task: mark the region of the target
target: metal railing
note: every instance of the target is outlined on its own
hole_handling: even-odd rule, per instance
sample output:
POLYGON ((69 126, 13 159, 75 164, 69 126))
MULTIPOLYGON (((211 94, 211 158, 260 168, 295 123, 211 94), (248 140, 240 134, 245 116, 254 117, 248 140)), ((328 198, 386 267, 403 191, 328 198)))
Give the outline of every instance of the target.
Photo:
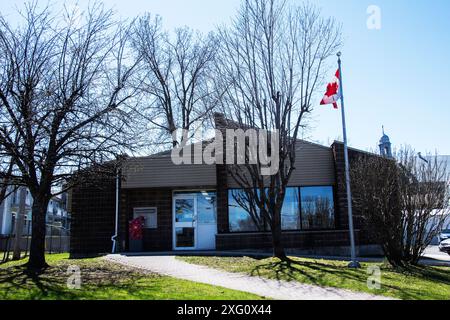
MULTIPOLYGON (((45 252, 50 254, 59 253, 64 253, 69 251, 70 237, 70 230, 62 226, 58 225, 46 224, 45 252)), ((0 235, 0 264, 11 260, 16 239, 14 233, 9 235, 0 235)), ((31 223, 28 226, 28 231, 20 238, 21 258, 23 259, 29 256, 31 237, 31 223)))

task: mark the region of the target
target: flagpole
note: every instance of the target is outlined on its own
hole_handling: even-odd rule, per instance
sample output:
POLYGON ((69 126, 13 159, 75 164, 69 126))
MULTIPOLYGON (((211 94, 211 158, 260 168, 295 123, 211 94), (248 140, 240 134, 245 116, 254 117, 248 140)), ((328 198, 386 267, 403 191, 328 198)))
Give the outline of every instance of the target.
POLYGON ((349 227, 351 250, 351 261, 348 266, 351 268, 360 268, 360 265, 356 258, 356 253, 354 231, 353 219, 352 208, 352 198, 350 182, 349 158, 348 153, 348 145, 346 128, 345 111, 343 89, 343 79, 341 67, 341 52, 336 53, 338 57, 339 73, 339 80, 340 84, 339 86, 341 103, 342 123, 343 129, 344 147, 345 169, 346 186, 347 194, 348 217, 349 223, 349 227))

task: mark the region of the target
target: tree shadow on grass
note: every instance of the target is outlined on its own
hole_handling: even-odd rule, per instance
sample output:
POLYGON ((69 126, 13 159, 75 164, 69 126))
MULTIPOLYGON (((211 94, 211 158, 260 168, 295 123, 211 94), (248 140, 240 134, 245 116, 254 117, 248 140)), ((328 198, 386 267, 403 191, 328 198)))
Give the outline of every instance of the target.
MULTIPOLYGON (((355 289, 358 288, 370 293, 375 294, 397 293, 394 295, 406 299, 416 299, 421 298, 422 294, 421 289, 406 288, 388 281, 382 281, 382 290, 369 290, 367 286, 367 281, 370 275, 365 268, 361 269, 350 269, 344 264, 335 263, 331 264, 323 263, 319 261, 310 261, 291 259, 284 261, 279 260, 275 261, 262 262, 252 269, 250 273, 253 276, 273 278, 277 280, 294 281, 316 285, 323 287, 346 287, 355 289)), ((436 268, 424 267, 411 267, 401 270, 383 267, 382 270, 390 272, 390 276, 400 275, 411 276, 441 284, 450 285, 450 270, 441 270, 436 268)))
POLYGON ((47 268, 40 271, 30 271, 24 266, 16 266, 6 269, 0 270, 0 283, 8 290, 1 290, 3 291, 0 295, 1 299, 7 299, 9 295, 14 296, 16 292, 21 292, 18 298, 21 298, 21 295, 28 293, 28 297, 23 298, 44 298, 50 294, 62 294, 63 292, 57 284, 58 282, 52 269, 53 268, 47 268))
POLYGON ((396 272, 404 274, 418 277, 443 284, 450 285, 450 268, 442 267, 441 269, 423 266, 419 265, 420 266, 414 266, 412 265, 402 269, 392 269, 396 272))
POLYGON ((310 282, 314 284, 321 285, 320 278, 314 275, 317 271, 322 272, 330 272, 331 266, 323 263, 317 262, 300 261, 292 259, 273 261, 268 262, 257 265, 251 272, 251 276, 260 276, 269 275, 271 278, 273 274, 275 279, 279 280, 292 281, 298 280, 300 276, 306 277, 310 282), (307 272, 309 271, 315 271, 315 272, 307 272))
POLYGON ((92 264, 81 264, 81 290, 75 290, 68 288, 67 281, 71 273, 67 272, 68 263, 58 263, 60 264, 38 271, 28 271, 25 265, 12 267, 0 270, 0 299, 55 299, 59 300, 72 299, 96 299, 95 291, 102 293, 101 297, 104 299, 109 299, 108 292, 117 288, 128 291, 133 289, 137 281, 144 276, 132 271, 121 268, 110 268, 106 265, 100 263, 92 264))
POLYGON ((65 260, 51 266, 40 272, 29 272, 24 265, 0 269, 0 300, 40 300, 44 299, 51 300, 130 300, 169 299, 174 296, 185 299, 190 298, 194 289, 180 292, 179 284, 166 277, 153 273, 127 267, 105 261, 65 260), (67 272, 68 266, 77 265, 81 271, 81 286, 80 290, 68 289, 67 284, 68 277, 74 273, 67 272))

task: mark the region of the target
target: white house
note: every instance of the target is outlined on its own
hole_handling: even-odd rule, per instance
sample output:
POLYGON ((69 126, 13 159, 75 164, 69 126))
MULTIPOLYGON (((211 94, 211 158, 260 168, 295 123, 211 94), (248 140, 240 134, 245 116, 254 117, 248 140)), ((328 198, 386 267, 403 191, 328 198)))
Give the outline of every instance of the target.
MULTIPOLYGON (((19 210, 20 198, 20 191, 18 188, 15 192, 7 191, 10 193, 0 205, 0 235, 9 235, 14 233, 14 226, 16 217, 19 210)), ((66 207, 66 197, 64 193, 63 195, 51 199, 48 206, 46 219, 48 227, 51 227, 56 229, 60 228, 69 229, 69 219, 66 207)), ((23 234, 26 235, 31 233, 31 208, 33 201, 32 197, 29 191, 27 189, 26 193, 25 210, 26 214, 24 222, 24 227, 23 234)))

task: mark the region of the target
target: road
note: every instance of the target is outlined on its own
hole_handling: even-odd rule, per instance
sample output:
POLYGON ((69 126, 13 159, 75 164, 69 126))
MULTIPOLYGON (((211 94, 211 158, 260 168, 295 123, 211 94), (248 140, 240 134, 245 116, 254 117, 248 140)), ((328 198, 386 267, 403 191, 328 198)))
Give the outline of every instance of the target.
POLYGON ((437 260, 442 261, 450 262, 450 255, 447 254, 439 251, 438 246, 429 246, 425 251, 424 256, 425 258, 429 258, 437 260))

